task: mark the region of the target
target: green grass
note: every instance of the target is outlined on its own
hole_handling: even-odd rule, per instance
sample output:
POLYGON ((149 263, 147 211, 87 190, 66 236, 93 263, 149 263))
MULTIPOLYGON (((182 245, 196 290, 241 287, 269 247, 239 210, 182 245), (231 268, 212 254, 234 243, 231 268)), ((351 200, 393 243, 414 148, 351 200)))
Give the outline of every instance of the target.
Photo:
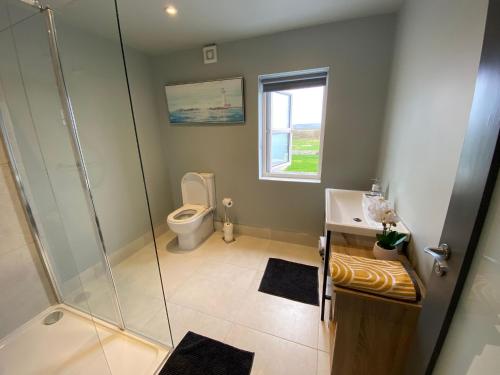
POLYGON ((286 169, 286 171, 295 172, 318 172, 319 162, 319 155, 317 154, 308 155, 294 154, 294 151, 315 151, 319 154, 319 139, 314 138, 304 138, 294 137, 292 145, 292 161, 290 165, 286 169))
POLYGON ((319 156, 317 155, 292 155, 292 161, 290 165, 286 169, 286 171, 297 172, 318 172, 319 156))
POLYGON ((314 139, 306 138, 302 139, 298 138, 299 139, 295 138, 293 139, 292 148, 292 152, 296 150, 301 151, 318 151, 319 153, 319 139, 314 139))

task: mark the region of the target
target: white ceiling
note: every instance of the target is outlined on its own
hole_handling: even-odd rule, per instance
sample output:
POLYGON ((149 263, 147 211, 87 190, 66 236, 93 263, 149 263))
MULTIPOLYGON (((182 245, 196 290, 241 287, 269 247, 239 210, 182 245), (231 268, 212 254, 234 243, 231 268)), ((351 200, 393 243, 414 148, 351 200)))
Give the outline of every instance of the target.
MULTIPOLYGON (((117 0, 122 30, 126 44, 148 53, 157 55, 176 50, 241 39, 335 21, 391 12, 399 7, 401 0, 229 0, 117 0), (176 17, 168 17, 164 10, 167 5, 173 5, 179 10, 176 17)), ((113 11, 113 0, 45 0, 53 7, 70 16, 80 27, 89 28, 101 34, 109 36, 115 33, 115 26, 110 21, 113 11)))

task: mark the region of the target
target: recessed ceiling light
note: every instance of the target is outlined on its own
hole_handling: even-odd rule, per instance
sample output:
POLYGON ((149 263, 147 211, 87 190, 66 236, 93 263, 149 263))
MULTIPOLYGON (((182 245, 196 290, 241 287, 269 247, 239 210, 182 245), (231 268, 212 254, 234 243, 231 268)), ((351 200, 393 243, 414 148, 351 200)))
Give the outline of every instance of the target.
POLYGON ((178 11, 174 6, 170 5, 165 8, 165 11, 168 15, 173 16, 177 15, 178 11))

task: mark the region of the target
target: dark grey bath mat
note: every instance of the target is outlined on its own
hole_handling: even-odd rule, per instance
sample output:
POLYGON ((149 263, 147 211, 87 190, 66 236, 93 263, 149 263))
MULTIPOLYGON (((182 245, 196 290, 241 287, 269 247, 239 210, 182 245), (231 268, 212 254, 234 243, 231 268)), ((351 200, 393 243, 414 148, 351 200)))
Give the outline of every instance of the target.
POLYGON ((192 332, 188 332, 175 349, 160 372, 160 375, 250 375, 254 357, 254 353, 242 350, 212 339, 197 334, 192 332))
POLYGON ((259 291, 265 293, 285 298, 304 303, 319 306, 318 287, 318 267, 301 264, 275 258, 270 258, 267 264, 266 269, 260 284, 259 291))

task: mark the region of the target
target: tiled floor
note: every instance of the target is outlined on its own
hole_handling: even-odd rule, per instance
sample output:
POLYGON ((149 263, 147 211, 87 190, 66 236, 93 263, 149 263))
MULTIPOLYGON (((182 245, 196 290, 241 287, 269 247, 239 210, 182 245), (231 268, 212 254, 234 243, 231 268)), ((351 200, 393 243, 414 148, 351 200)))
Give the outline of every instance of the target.
POLYGON ((227 244, 222 241, 220 233, 215 233, 200 247, 194 251, 186 253, 176 253, 172 233, 166 233, 158 239, 161 268, 166 290, 166 296, 175 344, 190 330, 256 353, 252 374, 293 375, 328 374, 328 331, 319 319, 319 307, 301 303, 259 292, 258 288, 269 258, 274 257, 320 267, 321 259, 316 248, 246 236, 239 236, 236 242, 227 244))
MULTIPOLYGON (((258 288, 269 257, 274 257, 320 267, 321 259, 316 248, 240 235, 235 242, 228 244, 222 241, 220 233, 215 233, 193 252, 179 252, 175 245, 175 237, 170 231, 157 238, 158 249, 173 340, 176 345, 189 330, 256 353, 252 374, 289 375, 328 374, 328 350, 329 334, 326 324, 321 324, 319 307, 301 303, 259 292, 258 288)), ((147 246, 114 267, 118 291, 124 312, 126 323, 134 325, 141 331, 165 342, 170 342, 168 324, 160 296, 158 275, 152 272, 151 262, 156 262, 151 246, 147 246)))

